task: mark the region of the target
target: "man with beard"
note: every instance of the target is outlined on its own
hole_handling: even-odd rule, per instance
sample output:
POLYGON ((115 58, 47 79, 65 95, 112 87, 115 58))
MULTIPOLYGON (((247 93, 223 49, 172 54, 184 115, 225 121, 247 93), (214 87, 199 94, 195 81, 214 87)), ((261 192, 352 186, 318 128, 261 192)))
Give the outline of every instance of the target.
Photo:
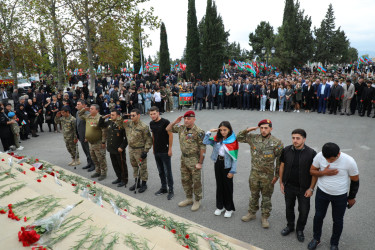
POLYGON ((244 130, 238 133, 237 138, 238 142, 247 143, 250 145, 251 151, 251 162, 252 166, 249 181, 249 185, 251 193, 249 204, 248 214, 242 217, 242 221, 247 222, 256 218, 256 213, 259 208, 259 203, 260 193, 262 196, 262 202, 261 206, 262 212, 262 228, 268 228, 269 226, 268 218, 272 209, 271 198, 274 188, 274 184, 278 181, 279 174, 280 158, 283 147, 283 143, 275 137, 271 135, 272 127, 272 123, 268 118, 259 122, 257 127, 252 127, 244 130), (261 134, 248 133, 257 129, 260 129, 261 134), (276 169, 275 166, 275 158, 276 160, 276 169))

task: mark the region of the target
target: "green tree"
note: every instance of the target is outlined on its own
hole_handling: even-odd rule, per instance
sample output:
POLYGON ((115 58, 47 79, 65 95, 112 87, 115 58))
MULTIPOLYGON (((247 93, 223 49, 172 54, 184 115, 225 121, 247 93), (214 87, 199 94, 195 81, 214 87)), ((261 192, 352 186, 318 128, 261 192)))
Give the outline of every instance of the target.
POLYGON ((52 67, 51 62, 49 57, 48 42, 46 39, 45 34, 43 30, 40 30, 40 35, 39 48, 41 57, 41 61, 38 68, 39 68, 41 72, 48 75, 51 73, 51 69, 52 67))
POLYGON ((186 50, 184 50, 185 55, 184 59, 186 59, 187 75, 189 76, 191 72, 196 76, 200 71, 200 46, 199 33, 197 25, 197 21, 195 5, 195 0, 189 0, 188 3, 187 27, 187 37, 186 50))
POLYGON ((348 64, 349 62, 351 63, 357 60, 358 58, 358 50, 356 48, 350 47, 349 46, 348 52, 348 56, 347 60, 348 64))
POLYGON ((200 23, 202 43, 201 50, 201 56, 202 68, 203 80, 210 80, 208 79, 216 80, 220 76, 222 65, 225 59, 226 53, 226 46, 229 33, 225 31, 223 21, 221 16, 217 14, 217 10, 215 2, 211 0, 207 0, 207 4, 206 13, 204 17, 200 23))
POLYGON ((267 51, 270 51, 271 49, 274 45, 275 36, 273 28, 270 24, 269 22, 261 21, 260 23, 255 30, 253 34, 253 32, 249 34, 249 45, 253 48, 250 52, 251 59, 257 55, 260 56, 262 48, 265 47, 267 51))
POLYGON ((169 74, 170 70, 170 61, 167 36, 166 28, 163 22, 161 23, 160 34, 160 59, 159 63, 160 75, 164 74, 169 74))
POLYGON ((133 65, 134 73, 138 74, 141 67, 141 58, 143 58, 143 54, 142 41, 141 31, 142 31, 140 18, 137 16, 134 20, 132 31, 132 39, 133 45, 132 49, 133 61, 133 65))
POLYGON ((279 66, 282 71, 290 71, 292 68, 301 66, 307 62, 311 57, 313 53, 313 48, 314 42, 311 29, 311 17, 304 16, 304 11, 299 9, 300 6, 298 0, 294 4, 294 0, 286 0, 285 5, 282 26, 278 30, 278 34, 275 39, 275 45, 276 51, 275 58, 273 62, 279 66))

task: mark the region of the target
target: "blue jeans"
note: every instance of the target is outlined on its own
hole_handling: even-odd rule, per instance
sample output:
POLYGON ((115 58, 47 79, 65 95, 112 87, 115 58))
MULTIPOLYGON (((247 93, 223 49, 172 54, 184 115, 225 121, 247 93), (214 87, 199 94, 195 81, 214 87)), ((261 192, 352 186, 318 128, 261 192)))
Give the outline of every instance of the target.
POLYGON ((155 155, 154 155, 160 178, 162 186, 162 189, 167 189, 167 184, 168 182, 169 191, 173 191, 173 179, 171 167, 171 157, 167 155, 169 154, 167 153, 155 153, 155 155))
POLYGON ((195 106, 195 110, 197 110, 198 106, 198 102, 199 104, 199 110, 203 109, 202 108, 202 106, 203 98, 196 98, 195 106))
POLYGON ((313 224, 314 239, 320 241, 321 236, 322 232, 323 221, 326 215, 327 210, 330 202, 332 208, 333 228, 330 243, 332 245, 338 246, 339 241, 343 228, 344 215, 346 210, 347 204, 347 194, 337 195, 330 195, 317 188, 317 191, 315 201, 315 214, 313 224))
POLYGON ((178 104, 179 104, 178 100, 178 96, 173 96, 173 108, 176 109, 178 108, 178 104))
POLYGON ((279 110, 283 110, 284 103, 285 99, 285 97, 281 98, 279 96, 279 110))
POLYGON ((265 96, 261 97, 260 102, 260 108, 261 106, 260 110, 265 110, 266 104, 267 96, 263 95, 265 96))

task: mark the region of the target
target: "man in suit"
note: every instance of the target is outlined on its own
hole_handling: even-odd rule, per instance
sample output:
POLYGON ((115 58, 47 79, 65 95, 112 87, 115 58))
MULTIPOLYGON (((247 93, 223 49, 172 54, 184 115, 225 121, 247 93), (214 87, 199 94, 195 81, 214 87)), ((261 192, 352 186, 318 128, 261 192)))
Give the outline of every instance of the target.
POLYGON ((119 110, 111 110, 111 114, 105 117, 110 116, 110 120, 104 123, 107 128, 107 150, 110 154, 111 161, 117 177, 117 179, 111 183, 113 184, 117 184, 118 187, 126 186, 128 182, 128 171, 126 161, 126 157, 125 150, 128 144, 125 130, 122 125, 123 121, 121 117, 121 114, 119 110))
POLYGON ((0 96, 0 102, 2 102, 5 106, 8 102, 8 97, 7 92, 4 87, 1 87, 0 96))
MULTIPOLYGON (((87 165, 82 169, 88 169, 88 172, 95 170, 95 165, 90 155, 89 145, 87 141, 85 139, 86 126, 86 122, 83 120, 77 115, 76 114, 77 137, 80 142, 87 159, 87 165)), ((78 111, 82 109, 86 108, 86 102, 83 100, 79 100, 77 101, 77 105, 76 107, 78 111)), ((89 114, 88 110, 87 112, 86 110, 85 114, 89 114)))
POLYGON ((346 113, 349 117, 350 115, 351 110, 350 108, 352 99, 354 95, 354 85, 352 84, 350 79, 348 79, 347 78, 346 83, 343 87, 343 97, 342 104, 341 115, 343 115, 346 113))
POLYGON ((243 88, 244 90, 244 84, 243 86, 242 81, 243 80, 239 79, 235 89, 236 91, 236 99, 237 109, 242 109, 243 97, 244 92, 243 88))
POLYGON ((195 110, 197 110, 198 106, 198 102, 199 104, 199 110, 202 110, 202 102, 205 95, 205 89, 201 82, 199 82, 195 89, 196 102, 195 103, 195 110))
POLYGON ((218 104, 218 109, 220 109, 220 105, 223 110, 225 106, 225 101, 226 89, 225 84, 224 86, 223 81, 219 81, 219 84, 216 89, 216 95, 218 98, 217 100, 218 104))
POLYGON ((207 86, 206 89, 206 99, 208 103, 208 109, 211 109, 211 106, 214 111, 214 99, 216 96, 216 85, 212 83, 214 82, 212 81, 210 81, 207 86))
POLYGON ((250 98, 252 89, 252 85, 251 85, 249 80, 247 79, 243 88, 244 93, 243 98, 243 107, 242 105, 243 110, 247 109, 248 111, 250 108, 250 98))
POLYGON ((343 89, 339 84, 339 80, 335 78, 334 83, 331 88, 330 100, 331 100, 330 114, 334 113, 336 116, 337 109, 342 98, 343 94, 343 89))
POLYGON ((325 114, 326 110, 327 100, 329 99, 330 93, 330 85, 328 85, 325 79, 323 81, 321 85, 319 79, 317 79, 317 84, 319 84, 317 91, 318 107, 318 113, 322 113, 325 114))

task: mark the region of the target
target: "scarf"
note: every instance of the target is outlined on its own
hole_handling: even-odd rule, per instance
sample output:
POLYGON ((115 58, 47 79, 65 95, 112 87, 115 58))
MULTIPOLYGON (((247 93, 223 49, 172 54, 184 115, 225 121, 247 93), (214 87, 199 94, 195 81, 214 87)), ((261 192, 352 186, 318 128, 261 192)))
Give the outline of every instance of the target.
MULTIPOLYGON (((238 142, 234 133, 232 133, 232 135, 225 139, 223 142, 225 150, 231 157, 234 161, 237 161, 238 156, 238 152, 239 146, 238 142)), ((210 137, 210 141, 211 140, 215 142, 219 142, 217 140, 217 135, 213 136, 215 137, 210 137)))

